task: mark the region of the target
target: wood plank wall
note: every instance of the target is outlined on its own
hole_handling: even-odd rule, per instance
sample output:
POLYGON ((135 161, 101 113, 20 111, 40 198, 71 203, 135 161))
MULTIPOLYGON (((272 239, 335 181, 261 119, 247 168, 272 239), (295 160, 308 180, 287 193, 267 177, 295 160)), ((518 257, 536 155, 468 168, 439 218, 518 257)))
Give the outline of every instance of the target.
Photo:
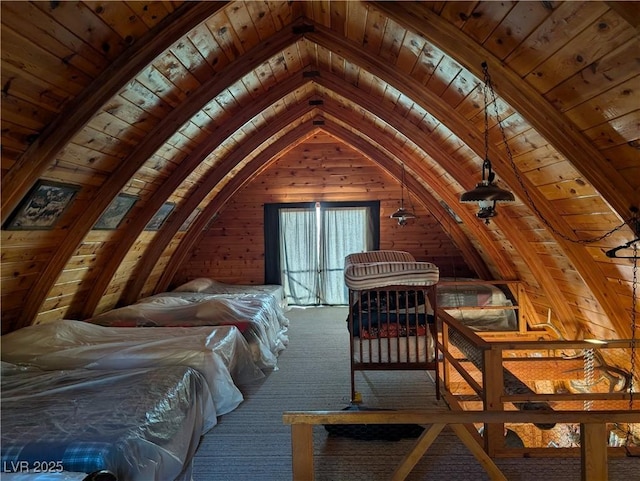
MULTIPOLYGON (((389 215, 399 207, 400 183, 376 164, 328 134, 319 133, 284 154, 233 198, 211 225, 191 254, 189 259, 177 273, 173 281, 174 286, 198 277, 210 277, 228 283, 264 283, 264 254, 263 207, 265 203, 360 200, 381 200, 380 245, 382 249, 409 250, 417 259, 433 262, 440 267, 442 276, 473 276, 472 272, 446 234, 432 216, 412 197, 418 219, 401 228, 389 215)), ((405 195, 405 208, 409 204, 405 195)))

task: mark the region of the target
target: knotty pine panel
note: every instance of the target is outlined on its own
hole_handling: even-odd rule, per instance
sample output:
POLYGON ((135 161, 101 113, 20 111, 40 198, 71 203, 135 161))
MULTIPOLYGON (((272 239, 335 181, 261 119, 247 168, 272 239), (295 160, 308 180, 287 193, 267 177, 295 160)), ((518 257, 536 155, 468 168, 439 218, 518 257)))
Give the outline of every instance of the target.
POLYGON ((57 320, 64 319, 68 310, 68 306, 58 308, 45 311, 40 311, 37 315, 32 324, 40 324, 57 320))
MULTIPOLYGON (((48 231, 39 230, 29 231, 12 231, 2 230, 0 235, 2 258, 2 268, 0 282, 0 291, 2 295, 2 333, 15 329, 14 325, 20 313, 18 306, 23 303, 33 285, 37 281, 49 262, 56 253, 59 244, 64 237, 65 232, 62 228, 48 231)), ((63 220, 69 219, 66 213, 63 220)))
POLYGON ((98 304, 95 309, 94 316, 96 316, 102 313, 110 310, 117 306, 118 301, 120 296, 120 291, 113 293, 107 293, 102 296, 98 304))

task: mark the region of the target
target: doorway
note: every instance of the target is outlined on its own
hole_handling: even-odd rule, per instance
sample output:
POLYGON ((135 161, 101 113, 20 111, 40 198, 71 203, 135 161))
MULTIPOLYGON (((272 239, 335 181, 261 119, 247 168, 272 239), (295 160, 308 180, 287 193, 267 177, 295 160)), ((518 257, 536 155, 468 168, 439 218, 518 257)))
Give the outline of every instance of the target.
POLYGON ((309 306, 314 305, 346 305, 348 301, 347 290, 343 280, 344 258, 351 253, 377 249, 379 244, 379 202, 356 202, 348 203, 326 202, 299 204, 271 204, 265 207, 265 250, 266 282, 282 284, 289 305, 309 306))

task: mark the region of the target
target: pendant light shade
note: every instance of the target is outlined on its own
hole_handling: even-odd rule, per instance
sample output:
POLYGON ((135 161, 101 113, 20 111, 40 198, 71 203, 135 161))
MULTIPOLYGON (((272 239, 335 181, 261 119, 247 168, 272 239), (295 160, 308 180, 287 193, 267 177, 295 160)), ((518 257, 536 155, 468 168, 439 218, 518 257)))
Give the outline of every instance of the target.
POLYGON ((398 220, 398 224, 402 226, 406 225, 408 219, 412 219, 416 218, 415 214, 410 211, 405 209, 401 207, 392 214, 391 214, 390 218, 396 219, 398 220))
POLYGON ((410 210, 405 209, 404 204, 404 195, 405 179, 405 175, 404 164, 402 164, 401 190, 401 203, 400 208, 390 215, 390 218, 397 219, 399 225, 402 226, 406 225, 408 220, 416 218, 416 215, 410 210))
POLYGON ((484 219, 487 224, 490 218, 497 216, 496 205, 497 202, 515 202, 514 196, 511 192, 501 188, 493 183, 494 175, 492 171, 490 159, 486 158, 483 164, 482 177, 482 181, 477 184, 475 188, 462 194, 459 200, 463 203, 478 203, 480 209, 476 214, 478 218, 484 219))

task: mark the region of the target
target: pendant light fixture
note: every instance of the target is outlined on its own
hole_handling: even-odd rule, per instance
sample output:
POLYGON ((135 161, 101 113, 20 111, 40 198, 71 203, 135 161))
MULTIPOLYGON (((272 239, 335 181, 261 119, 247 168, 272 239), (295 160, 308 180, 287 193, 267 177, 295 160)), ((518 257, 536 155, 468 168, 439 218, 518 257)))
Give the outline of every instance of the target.
MULTIPOLYGON (((405 173, 404 164, 402 164, 401 187, 401 203, 400 208, 390 215, 390 218, 397 219, 399 225, 402 226, 406 225, 408 219, 413 219, 417 216, 410 210, 404 209, 404 199, 405 177, 405 173)), ((407 189, 408 195, 409 197, 409 193, 407 189)), ((410 196, 409 199, 410 202, 410 196)))
POLYGON ((485 219, 485 223, 489 223, 490 218, 497 216, 496 205, 497 202, 514 202, 515 200, 513 193, 503 189, 494 184, 495 174, 492 169, 492 165, 489 156, 489 119, 488 108, 490 100, 494 102, 494 106, 498 123, 507 154, 511 161, 511 152, 508 146, 502 123, 497 111, 495 94, 489 74, 487 63, 483 61, 482 66, 484 77, 484 85, 483 89, 484 103, 484 161, 482 167, 482 177, 481 182, 477 184, 475 188, 462 194, 460 200, 462 203, 478 203, 479 207, 478 213, 476 214, 478 218, 485 219))

